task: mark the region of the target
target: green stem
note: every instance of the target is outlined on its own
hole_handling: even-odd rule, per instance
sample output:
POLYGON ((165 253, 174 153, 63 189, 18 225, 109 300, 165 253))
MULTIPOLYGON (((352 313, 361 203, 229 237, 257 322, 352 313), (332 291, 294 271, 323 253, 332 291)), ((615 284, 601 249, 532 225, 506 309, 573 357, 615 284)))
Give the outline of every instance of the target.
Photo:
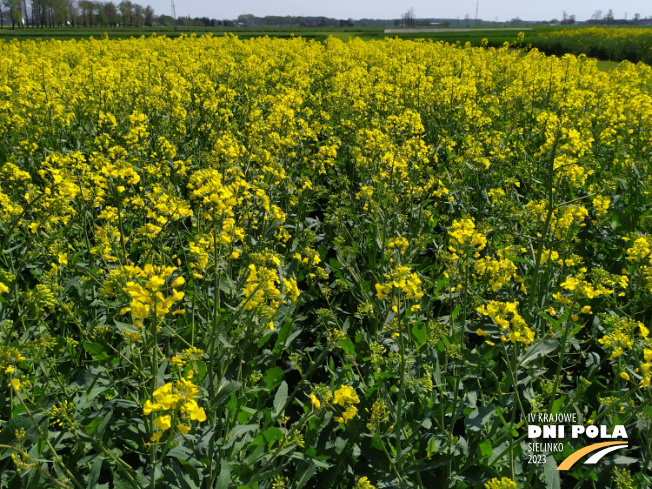
POLYGON ((554 207, 554 193, 553 189, 554 173, 554 162, 558 144, 561 127, 559 125, 548 161, 547 168, 546 190, 548 201, 546 218, 544 224, 538 244, 535 260, 535 266, 532 278, 532 285, 530 289, 531 296, 529 301, 527 315, 528 313, 530 321, 534 318, 533 309, 538 298, 539 274, 544 243, 548 234, 550 228, 554 207))
MULTIPOLYGON (((566 345, 572 324, 572 322, 567 319, 565 323, 564 332, 562 338, 560 356, 559 362, 556 370, 555 377, 555 381, 550 401, 551 408, 555 400, 559 386, 561 378, 561 374, 563 369, 563 365, 566 351, 566 345)), ((570 313, 569 318, 572 314, 575 304, 575 302, 572 302, 570 309, 570 313)))
POLYGON ((122 219, 121 214, 120 195, 118 192, 117 201, 117 206, 118 220, 120 236, 120 241, 124 264, 128 264, 125 244, 124 239, 124 231, 122 219))
MULTIPOLYGON (((213 315, 211 329, 208 346, 209 357, 211 362, 211 366, 213 366, 215 357, 214 353, 218 322, 220 303, 219 273, 217 238, 217 227, 216 216, 213 215, 212 227, 213 241, 213 253, 215 270, 214 273, 214 285, 213 308, 213 315)), ((209 390, 210 398, 214 398, 215 392, 214 374, 209 377, 209 390)))
POLYGON ((26 214, 28 210, 32 209, 36 203, 46 194, 42 193, 35 198, 23 211, 20 215, 15 218, 7 233, 4 238, 0 247, 0 252, 4 253, 5 247, 14 230, 20 221, 21 218, 26 214))
MULTIPOLYGON (((37 463, 33 461, 33 464, 42 474, 56 485, 65 489, 70 487, 59 481, 53 477, 42 467, 37 463)), ((11 450, 16 452, 24 459, 28 460, 32 460, 28 453, 22 450, 12 446, 8 445, 0 444, 0 448, 11 450)))
POLYGON ((400 474, 400 471, 393 459, 389 453, 382 438, 383 437, 378 437, 379 442, 380 441, 382 449, 386 456, 392 468, 398 479, 400 485, 403 486, 403 480, 400 474))
MULTIPOLYGON (((154 295, 154 306, 153 329, 152 333, 153 341, 152 366, 152 393, 158 389, 158 332, 157 309, 157 299, 154 295)), ((152 442, 151 446, 150 463, 150 489, 155 489, 156 483, 156 477, 157 449, 158 447, 156 443, 152 442)))
POLYGON ((54 456, 54 461, 64 472, 68 477, 75 485, 79 489, 85 489, 74 476, 63 462, 61 458, 57 453, 55 449, 50 442, 48 436, 43 432, 38 423, 22 398, 16 391, 16 396, 19 400, 28 415, 34 424, 34 425, 40 436, 45 442, 51 451, 54 456))
POLYGON ((283 437, 274 453, 271 456, 264 464, 261 468, 257 470, 251 478, 249 482, 251 483, 256 482, 256 478, 267 469, 280 454, 285 447, 286 449, 286 444, 291 434, 295 432, 300 432, 304 425, 311 417, 315 416, 318 411, 310 411, 301 418, 296 426, 292 429, 286 432, 283 437))
MULTIPOLYGON (((396 420, 396 449, 397 455, 401 453, 402 449, 402 409, 405 380, 405 365, 406 361, 405 357, 404 332, 404 322, 400 321, 399 341, 400 355, 400 369, 398 390, 395 416, 396 420)), ((397 467, 400 471, 401 466, 400 462, 397 467)))

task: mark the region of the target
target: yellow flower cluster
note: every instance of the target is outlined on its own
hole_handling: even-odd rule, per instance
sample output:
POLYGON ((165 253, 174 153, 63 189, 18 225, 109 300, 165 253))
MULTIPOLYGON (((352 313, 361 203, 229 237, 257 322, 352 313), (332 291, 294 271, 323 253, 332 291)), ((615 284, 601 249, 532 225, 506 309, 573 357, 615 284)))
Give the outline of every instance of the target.
POLYGON ((369 481, 368 477, 364 476, 359 479, 358 480, 354 489, 375 489, 375 486, 369 481))
POLYGON ((512 480, 508 478, 504 477, 502 478, 492 478, 489 482, 485 483, 485 489, 517 489, 517 484, 512 480))
MULTIPOLYGON (((477 307, 477 312, 492 319, 496 325, 500 327, 503 332, 500 339, 504 342, 509 341, 513 343, 520 342, 525 344, 529 344, 533 342, 536 334, 528 327, 523 318, 519 314, 517 309, 519 302, 508 302, 490 301, 485 305, 477 307)), ((486 334, 482 330, 478 330, 480 335, 486 334)))
POLYGON ((317 266, 321 261, 321 257, 320 259, 319 254, 317 251, 307 247, 303 251, 303 255, 299 253, 295 253, 293 257, 302 263, 308 265, 317 266))
POLYGON ((391 238, 389 241, 388 246, 391 249, 396 249, 401 254, 405 253, 405 252, 409 246, 409 242, 406 238, 400 237, 395 238, 391 238))
POLYGON ((8 195, 2 192, 2 189, 0 185, 0 221, 8 225, 11 225, 11 223, 15 218, 23 213, 23 208, 19 205, 15 204, 8 195))
POLYGON ((7 284, 13 282, 16 278, 13 273, 2 270, 0 270, 0 295, 9 291, 9 288, 7 284))
POLYGON ((244 298, 241 303, 241 306, 248 310, 258 309, 262 318, 268 320, 268 327, 273 330, 273 321, 271 321, 282 302, 281 298, 279 297, 282 293, 292 301, 298 300, 300 293, 297 282, 294 278, 283 278, 282 283, 282 291, 277 287, 281 282, 277 271, 273 269, 260 266, 258 268, 254 263, 248 266, 249 271, 243 293, 244 298))
POLYGON ((486 247, 487 241, 486 237, 481 233, 476 230, 474 222, 472 218, 464 218, 466 219, 455 220, 452 225, 448 233, 451 238, 449 249, 453 255, 454 260, 458 258, 457 253, 462 256, 466 256, 468 247, 474 247, 473 253, 477 254, 477 252, 482 250, 486 247))
POLYGON ((597 195, 593 200, 593 205, 594 211, 597 217, 600 217, 606 214, 611 203, 611 199, 601 195, 597 195))
POLYGON ((367 424, 367 428, 372 434, 377 435, 382 433, 381 425, 388 422, 389 418, 389 410, 384 402, 380 400, 376 400, 372 406, 369 421, 367 424))
POLYGON ((485 257, 477 260, 474 264, 475 271, 479 277, 484 277, 488 279, 490 287, 494 292, 510 282, 513 278, 517 277, 517 268, 510 259, 501 257, 497 259, 493 259, 490 257, 485 257))
MULTIPOLYGON (((371 199, 372 199, 374 191, 374 188, 369 186, 362 186, 360 192, 357 193, 355 197, 356 200, 363 200, 373 202, 371 199)), ((368 204, 365 204, 366 209, 365 207, 364 211, 368 209, 368 204)))
POLYGON ((506 191, 501 188, 494 188, 489 190, 487 194, 491 200, 495 204, 504 204, 509 202, 506 196, 506 191))
POLYGON ((648 349, 644 349, 643 352, 644 362, 641 362, 640 371, 642 379, 639 385, 642 388, 648 387, 650 385, 652 378, 652 350, 648 349))
MULTIPOLYGON (((132 276, 144 279, 145 287, 136 282, 130 280, 123 289, 131 298, 131 304, 120 311, 121 314, 131 313, 137 320, 141 321, 149 316, 150 312, 154 312, 158 318, 170 312, 171 307, 177 302, 183 299, 186 294, 175 289, 185 284, 185 279, 180 275, 168 285, 173 289, 172 295, 166 297, 159 289, 163 287, 168 279, 176 269, 175 267, 164 267, 147 264, 143 268, 135 267, 128 269, 132 276)), ((183 313, 181 309, 174 313, 183 313)))
POLYGON ((637 272, 642 276, 646 286, 650 293, 652 293, 652 254, 651 250, 652 244, 652 237, 647 236, 636 239, 632 247, 627 250, 627 258, 629 261, 637 264, 637 272))
POLYGON ((279 303, 276 299, 282 293, 276 286, 280 283, 278 271, 262 267, 257 267, 253 264, 249 264, 249 273, 246 280, 246 285, 243 291, 244 298, 241 305, 248 310, 252 310, 266 304, 270 308, 269 316, 273 315, 279 307, 279 303))
POLYGON ((202 359, 203 352, 200 348, 192 347, 184 350, 178 355, 173 355, 170 361, 172 366, 183 366, 190 362, 194 362, 198 361, 202 359))
POLYGON ((341 385, 341 387, 333 392, 326 387, 322 387, 311 393, 310 398, 311 403, 317 410, 322 407, 321 397, 325 403, 332 407, 337 405, 345 409, 341 412, 341 416, 336 416, 334 419, 339 423, 345 424, 350 420, 354 418, 357 412, 357 408, 353 405, 360 403, 360 400, 354 388, 350 386, 341 385))
MULTIPOLYGON (((592 284, 585 280, 581 280, 571 275, 566 278, 560 285, 563 289, 570 291, 573 295, 592 299, 601 295, 606 295, 610 294, 614 291, 606 288, 602 283, 595 287, 592 284)), ((561 295, 556 295, 555 298, 558 299, 561 295)), ((570 303, 568 299, 562 302, 570 303)))
POLYGON ((344 408, 344 410, 340 416, 333 418, 339 423, 345 424, 350 420, 354 418, 357 412, 357 408, 353 404, 358 404, 360 400, 353 387, 343 385, 333 393, 333 404, 338 405, 344 408))
POLYGON ((0 370, 7 374, 13 373, 15 370, 15 364, 24 361, 26 358, 22 355, 18 349, 12 346, 2 346, 0 349, 0 370))
POLYGON ((627 249, 627 260, 631 262, 636 262, 638 263, 643 262, 651 258, 652 248, 652 238, 646 236, 638 238, 634 241, 633 246, 627 249))
POLYGON ((404 293, 407 299, 418 299, 422 298, 424 294, 420 287, 422 283, 417 274, 411 271, 410 267, 404 266, 399 266, 391 274, 387 274, 383 277, 389 281, 383 284, 377 283, 375 287, 378 299, 381 300, 385 299, 392 288, 396 288, 404 293))
POLYGON ((193 216, 193 211, 187 201, 174 195, 170 195, 160 186, 154 185, 151 191, 145 194, 145 199, 137 198, 131 200, 135 207, 144 207, 148 222, 139 229, 138 233, 145 237, 153 238, 157 235, 172 221, 180 220, 188 217, 193 216))
POLYGON ((608 318, 607 322, 611 331, 597 341, 606 349, 613 349, 610 359, 614 359, 622 355, 627 350, 633 349, 635 344, 636 339, 644 339, 648 338, 649 332, 648 328, 638 321, 627 318, 618 318, 616 319, 608 318))
POLYGON ((316 278, 327 279, 328 275, 327 271, 321 266, 319 266, 321 259, 318 251, 309 247, 304 247, 301 253, 297 252, 292 256, 308 269, 309 269, 308 277, 312 279, 316 278))
POLYGON ((203 208, 202 217, 210 221, 215 220, 220 224, 219 244, 224 245, 244 238, 244 231, 242 227, 237 225, 234 209, 236 205, 242 205, 246 198, 253 198, 247 192, 252 186, 238 176, 229 184, 224 185, 222 173, 213 169, 203 169, 192 173, 187 186, 191 191, 191 198, 199 202, 203 208))
MULTIPOLYGON (((586 226, 585 220, 588 215, 588 210, 581 204, 576 206, 565 206, 553 210, 551 217, 550 227, 553 232, 555 237, 559 239, 567 239, 569 236, 568 232, 576 232, 578 229, 586 226)), ((532 200, 526 204, 523 210, 523 215, 528 219, 535 221, 545 222, 547 217, 547 203, 543 200, 532 200)))
POLYGON ((35 309, 51 308, 55 306, 56 302, 55 294, 51 288, 43 284, 37 284, 33 289, 28 291, 25 295, 25 301, 31 307, 35 309))
POLYGON ((300 295, 300 290, 299 292, 297 281, 293 278, 283 278, 283 284, 284 294, 289 297, 293 302, 297 301, 300 295))
POLYGON ((183 434, 188 434, 190 427, 190 421, 196 420, 203 423, 207 418, 204 409, 198 406, 196 399, 198 392, 198 387, 189 380, 181 379, 173 384, 167 383, 155 390, 153 394, 155 402, 147 400, 143 407, 143 414, 148 415, 162 411, 171 413, 158 416, 154 421, 154 425, 160 430, 153 433, 152 442, 158 442, 164 432, 174 426, 183 434))

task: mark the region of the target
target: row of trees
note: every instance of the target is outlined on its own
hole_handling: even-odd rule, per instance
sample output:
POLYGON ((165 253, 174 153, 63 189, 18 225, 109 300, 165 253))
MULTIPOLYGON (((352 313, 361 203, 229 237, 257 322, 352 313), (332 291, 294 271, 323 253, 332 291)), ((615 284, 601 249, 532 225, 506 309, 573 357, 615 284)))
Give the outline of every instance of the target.
POLYGON ((65 26, 76 27, 92 27, 96 26, 113 27, 120 25, 139 26, 152 26, 154 21, 154 9, 149 5, 145 7, 127 0, 123 0, 117 5, 112 1, 107 2, 87 0, 0 0, 0 26, 10 25, 13 27, 61 27, 65 26))
POLYGON ((618 19, 614 18, 614 14, 612 9, 609 9, 606 14, 601 10, 596 10, 591 17, 591 19, 587 22, 599 24, 612 24, 616 23, 621 24, 636 24, 640 23, 643 19, 639 13, 635 13, 632 19, 627 19, 627 12, 624 19, 618 19))

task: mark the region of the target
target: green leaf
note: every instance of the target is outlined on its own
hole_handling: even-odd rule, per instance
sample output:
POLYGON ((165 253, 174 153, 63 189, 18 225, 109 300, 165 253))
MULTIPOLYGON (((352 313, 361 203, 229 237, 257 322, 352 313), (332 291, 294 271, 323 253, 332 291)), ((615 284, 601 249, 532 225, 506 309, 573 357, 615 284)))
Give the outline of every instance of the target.
POLYGON ((425 324, 421 322, 415 322, 412 329, 412 332, 416 340, 418 346, 425 344, 427 340, 427 334, 425 324))
POLYGON ((237 381, 230 381, 223 379, 218 389, 218 392, 212 405, 212 409, 218 407, 224 403, 234 393, 242 386, 242 383, 237 381))
POLYGON ((102 423, 103 419, 102 417, 98 416, 97 416, 88 424, 84 427, 85 431, 86 434, 91 435, 94 433, 98 426, 102 423))
POLYGON ((162 470, 164 481, 168 487, 173 487, 176 489, 199 489, 197 482, 192 478, 193 472, 196 478, 198 473, 187 465, 183 466, 178 461, 174 460, 174 461, 169 462, 162 467, 162 470))
POLYGON ((262 434, 259 434, 259 435, 255 437, 253 441, 249 444, 249 447, 255 447, 260 446, 265 444, 265 440, 262 434))
POLYGON ((276 393, 273 404, 272 418, 275 419, 279 416, 284 406, 288 396, 288 385, 284 380, 279 387, 276 393))
POLYGON ((250 431, 253 431, 259 428, 259 424, 248 424, 246 425, 238 425, 233 428, 230 432, 229 434, 229 438, 236 438, 243 434, 244 434, 250 431))
POLYGON ((259 424, 248 424, 246 425, 237 425, 232 429, 227 437, 228 440, 223 446, 224 449, 230 448, 240 436, 247 434, 247 433, 255 431, 259 429, 259 424))
MULTIPOLYGON (((26 433, 22 443, 34 445, 40 437, 37 427, 29 416, 22 414, 2 423, 2 429, 0 432, 0 444, 9 445, 15 442, 15 431, 24 428, 26 433)), ((47 431, 48 421, 48 417, 41 415, 34 415, 35 418, 39 424, 41 431, 47 431)), ((10 457, 11 450, 3 450, 0 455, 1 458, 10 457)))
POLYGON ((342 348, 347 354, 352 355, 355 353, 355 349, 354 345, 351 340, 347 337, 343 338, 341 338, 337 341, 342 348))
POLYGON ((557 463, 551 455, 546 456, 546 461, 543 465, 544 475, 545 479, 546 489, 560 489, 560 481, 559 472, 557 469, 557 463))
POLYGON ((228 403, 226 404, 226 408, 230 410, 231 411, 236 411, 238 406, 238 399, 234 392, 230 396, 228 403))
POLYGON ((561 412, 561 408, 566 398, 567 397, 563 396, 556 400, 554 402, 552 406, 550 414, 557 414, 561 412))
POLYGON ((118 472, 114 472, 113 479, 113 485, 114 489, 134 489, 134 488, 127 478, 123 478, 123 476, 118 472))
POLYGON ((122 331, 132 333, 140 333, 142 332, 136 325, 115 321, 115 324, 118 329, 122 332, 122 331))
POLYGON ((611 460, 612 463, 618 465, 629 465, 634 463, 639 462, 639 459, 623 455, 615 455, 611 460))
POLYGON ((100 455, 96 457, 91 465, 91 469, 89 474, 87 478, 86 477, 87 483, 87 489, 95 489, 97 486, 104 457, 100 455))
POLYGON ((478 431, 485 427, 491 418, 496 415, 496 410, 491 404, 486 406, 481 406, 476 409, 470 414, 465 423, 467 428, 472 431, 478 431))
POLYGON ((430 459, 437 449, 437 443, 435 439, 436 438, 431 438, 428 443, 426 449, 427 458, 430 459))
POLYGON ((262 347, 275 333, 272 331, 261 337, 257 343, 258 348, 259 347, 262 347))
POLYGON ((99 361, 106 360, 109 356, 105 349, 103 345, 96 343, 88 342, 84 342, 83 347, 94 359, 99 361))
POLYGON ((292 320, 288 318, 280 330, 274 347, 275 353, 281 352, 283 349, 287 340, 291 333, 293 328, 293 324, 292 320))
POLYGON ((480 443, 479 448, 480 446, 481 454, 482 458, 488 458, 492 456, 493 454, 493 448, 491 442, 488 440, 483 441, 485 442, 480 443))
POLYGON ((559 347, 559 343, 556 339, 552 338, 547 339, 539 342, 534 346, 528 349, 522 356, 520 362, 521 366, 524 366, 531 362, 535 360, 551 353, 559 347))
POLYGON ((231 475, 230 466, 228 461, 222 458, 221 463, 221 468, 220 473, 217 479, 215 489, 228 489, 231 479, 231 475))
POLYGON ((299 468, 293 479, 296 489, 300 489, 304 487, 311 478, 313 477, 317 470, 317 466, 312 460, 303 464, 303 467, 299 468))
POLYGON ((454 309, 450 315, 451 321, 454 321, 458 316, 462 308, 461 305, 458 304, 454 309))
POLYGON ((105 430, 113 416, 113 412, 112 411, 108 411, 106 415, 102 418, 102 421, 98 426, 94 434, 98 438, 103 436, 105 430))
POLYGON ((289 456, 293 459, 297 459, 307 461, 309 461, 317 466, 317 467, 327 469, 333 466, 325 461, 315 458, 310 457, 301 452, 295 451, 289 456))
POLYGON ((405 448, 396 456, 395 461, 396 464, 400 464, 407 456, 412 450, 411 446, 405 448))
POLYGON ((563 333, 563 329, 561 326, 561 321, 557 319, 555 319, 545 312, 541 312, 540 311, 539 316, 547 320, 554 328, 555 332, 559 333, 563 333))
POLYGON ((274 441, 282 440, 283 436, 283 432, 278 428, 273 426, 268 428, 262 433, 268 443, 272 445, 274 441))
POLYGON ((263 379, 266 385, 273 388, 275 386, 279 383, 283 376, 283 370, 278 367, 273 367, 265 372, 263 379))
POLYGON ((325 446, 327 450, 333 449, 334 448, 336 454, 341 454, 348 442, 348 440, 340 437, 339 436, 332 442, 327 442, 325 446))
POLYGON ((167 452, 166 456, 186 461, 192 456, 193 452, 189 448, 179 445, 167 452))
MULTIPOLYGON (((201 362, 197 362, 197 369, 194 373, 196 377, 196 381, 201 382, 205 376, 207 372, 207 366, 205 362, 199 361, 201 362)), ((192 366, 188 365, 186 367, 186 376, 191 369, 192 371, 192 366)))

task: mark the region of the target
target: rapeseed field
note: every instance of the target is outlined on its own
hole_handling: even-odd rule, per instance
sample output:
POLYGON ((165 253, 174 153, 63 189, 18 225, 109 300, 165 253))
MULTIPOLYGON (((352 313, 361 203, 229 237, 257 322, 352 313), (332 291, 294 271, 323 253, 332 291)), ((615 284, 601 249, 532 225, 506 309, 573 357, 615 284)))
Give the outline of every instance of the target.
POLYGON ((652 272, 652 69, 628 63, 604 73, 586 56, 549 57, 537 52, 395 40, 346 42, 183 36, 176 40, 154 36, 140 39, 0 42, 0 488, 387 488, 646 487, 651 484, 652 272), (592 465, 579 461, 564 471, 555 469, 575 451, 603 440, 628 444, 592 465), (579 436, 535 437, 536 427, 551 416, 574 421, 579 436))

